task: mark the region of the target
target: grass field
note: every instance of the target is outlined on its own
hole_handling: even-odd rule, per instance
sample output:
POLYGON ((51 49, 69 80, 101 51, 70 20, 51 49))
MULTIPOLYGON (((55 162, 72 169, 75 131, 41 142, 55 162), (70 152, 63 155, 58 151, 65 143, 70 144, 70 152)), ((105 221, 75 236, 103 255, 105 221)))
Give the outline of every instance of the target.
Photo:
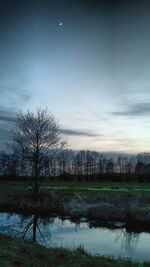
MULTIPOLYGON (((61 187, 77 189, 118 189, 125 189, 127 190, 133 188, 131 189, 142 190, 150 190, 150 183, 130 183, 108 182, 43 182, 42 185, 42 187, 56 187, 61 188, 61 187)), ((28 186, 28 182, 26 181, 14 181, 8 180, 10 181, 0 181, 0 184, 4 186, 21 189, 25 187, 23 186, 28 186)))
MULTIPOLYGON (((41 190, 51 191, 51 190, 56 192, 58 196, 63 197, 65 197, 65 199, 70 198, 77 194, 80 194, 81 196, 94 197, 101 195, 110 197, 121 196, 131 196, 135 197, 139 196, 148 197, 150 196, 150 183, 128 183, 106 182, 99 183, 85 182, 44 182, 41 186, 41 190)), ((16 181, 0 181, 0 199, 4 198, 8 195, 21 194, 25 191, 30 190, 30 188, 28 182, 16 181)))
POLYGON ((46 183, 44 186, 50 187, 48 186, 55 187, 61 188, 61 187, 77 189, 100 189, 100 190, 104 189, 108 189, 129 190, 133 189, 136 190, 150 190, 150 183, 126 183, 108 182, 95 183, 89 182, 49 182, 51 183, 46 183))

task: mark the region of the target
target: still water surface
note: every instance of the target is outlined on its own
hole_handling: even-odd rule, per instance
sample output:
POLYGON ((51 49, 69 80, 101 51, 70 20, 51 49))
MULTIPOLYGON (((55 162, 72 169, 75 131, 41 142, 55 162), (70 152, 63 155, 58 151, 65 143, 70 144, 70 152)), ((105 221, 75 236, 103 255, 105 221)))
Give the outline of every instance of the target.
POLYGON ((92 254, 96 254, 119 257, 127 257, 131 259, 142 260, 150 260, 150 233, 146 232, 138 233, 130 232, 129 234, 123 226, 119 228, 114 229, 110 229, 105 227, 91 227, 88 222, 83 221, 79 223, 72 222, 68 219, 63 220, 59 217, 42 219, 34 216, 24 217, 18 214, 0 213, 0 233, 8 234, 12 236, 23 237, 23 236, 28 239, 31 238, 36 237, 37 242, 44 245, 52 247, 58 247, 63 246, 72 249, 81 246, 83 246, 85 250, 92 254))

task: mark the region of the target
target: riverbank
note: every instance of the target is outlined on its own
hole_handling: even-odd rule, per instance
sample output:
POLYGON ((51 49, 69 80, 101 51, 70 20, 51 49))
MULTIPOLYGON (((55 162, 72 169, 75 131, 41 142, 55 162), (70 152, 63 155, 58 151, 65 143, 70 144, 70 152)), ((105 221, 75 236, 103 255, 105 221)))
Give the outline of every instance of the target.
POLYGON ((68 216, 74 220, 82 218, 86 218, 89 220, 93 220, 104 223, 110 222, 119 221, 132 226, 132 224, 141 226, 150 229, 150 198, 146 197, 136 196, 131 195, 115 196, 114 197, 105 195, 98 194, 93 196, 86 195, 81 195, 79 192, 68 197, 65 192, 47 191, 45 190, 40 192, 38 199, 34 199, 32 192, 30 191, 7 194, 0 198, 0 211, 14 212, 26 214, 36 214, 42 216, 46 216, 50 215, 55 214, 62 216, 68 216))
MULTIPOLYGON (((98 190, 82 190, 77 183, 78 191, 74 188, 67 189, 56 189, 56 187, 45 186, 40 192, 38 199, 34 199, 33 192, 21 183, 12 184, 6 183, 1 183, 0 192, 0 211, 3 211, 34 214, 45 216, 51 215, 52 213, 64 216, 69 216, 73 219, 79 219, 83 217, 87 218, 89 220, 93 220, 103 224, 112 221, 120 221, 129 226, 136 225, 143 228, 150 229, 150 194, 147 194, 147 191, 141 193, 140 189, 135 192, 133 186, 129 188, 123 184, 122 188, 114 184, 112 189, 100 191, 98 190)), ((92 189, 95 189, 95 183, 94 185, 92 189)), ((136 185, 136 190, 139 185, 136 185)), ((91 188, 92 184, 90 184, 91 188)))
POLYGON ((110 257, 92 256, 84 251, 81 247, 73 251, 70 251, 66 249, 60 248, 46 248, 30 241, 26 241, 6 236, 0 235, 0 267, 11 267, 18 266, 27 267, 34 266, 39 267, 43 266, 44 267, 48 266, 53 267, 94 267, 150 267, 150 262, 144 263, 136 263, 125 260, 118 260, 110 257))

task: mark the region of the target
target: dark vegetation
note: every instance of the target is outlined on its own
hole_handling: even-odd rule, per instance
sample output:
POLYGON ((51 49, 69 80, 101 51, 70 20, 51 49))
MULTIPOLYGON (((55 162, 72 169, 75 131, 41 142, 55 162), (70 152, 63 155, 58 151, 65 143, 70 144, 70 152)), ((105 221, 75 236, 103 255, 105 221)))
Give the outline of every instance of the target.
POLYGON ((127 260, 116 259, 109 257, 96 256, 92 256, 87 253, 81 248, 75 249, 77 250, 72 251, 62 248, 53 248, 49 249, 30 241, 25 241, 14 238, 13 239, 9 237, 0 235, 0 267, 12 267, 16 266, 29 267, 42 267, 40 266, 47 267, 45 266, 52 267, 93 267, 149 267, 150 263, 134 263, 127 260))
POLYGON ((38 166, 38 174, 36 174, 35 169, 35 164, 28 155, 24 156, 19 154, 18 152, 13 153, 0 152, 0 179, 7 180, 24 180, 28 178, 31 182, 31 187, 35 179, 35 174, 38 175, 39 185, 43 180, 52 181, 62 181, 85 182, 103 182, 107 181, 118 182, 150 182, 150 157, 149 153, 145 153, 134 156, 119 156, 116 158, 107 158, 100 153, 92 151, 82 151, 76 152, 69 150, 59 150, 58 148, 57 153, 47 153, 40 155, 38 166))

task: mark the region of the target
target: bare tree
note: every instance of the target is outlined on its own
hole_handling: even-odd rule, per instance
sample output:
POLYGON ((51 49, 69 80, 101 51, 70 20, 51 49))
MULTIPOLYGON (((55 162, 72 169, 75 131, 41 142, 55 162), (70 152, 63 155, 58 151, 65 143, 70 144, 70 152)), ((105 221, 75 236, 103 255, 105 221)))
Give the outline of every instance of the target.
POLYGON ((44 157, 49 155, 51 156, 57 153, 64 146, 65 142, 63 142, 61 137, 59 128, 56 122, 55 118, 52 113, 50 113, 45 109, 38 108, 35 113, 29 111, 24 114, 21 112, 17 115, 15 128, 11 130, 13 139, 12 143, 8 145, 17 153, 21 156, 20 157, 28 161, 30 160, 30 167, 32 164, 33 170, 32 177, 33 175, 34 179, 30 184, 34 190, 36 196, 38 194, 41 182, 40 181, 40 173, 41 169, 44 159, 44 157))

